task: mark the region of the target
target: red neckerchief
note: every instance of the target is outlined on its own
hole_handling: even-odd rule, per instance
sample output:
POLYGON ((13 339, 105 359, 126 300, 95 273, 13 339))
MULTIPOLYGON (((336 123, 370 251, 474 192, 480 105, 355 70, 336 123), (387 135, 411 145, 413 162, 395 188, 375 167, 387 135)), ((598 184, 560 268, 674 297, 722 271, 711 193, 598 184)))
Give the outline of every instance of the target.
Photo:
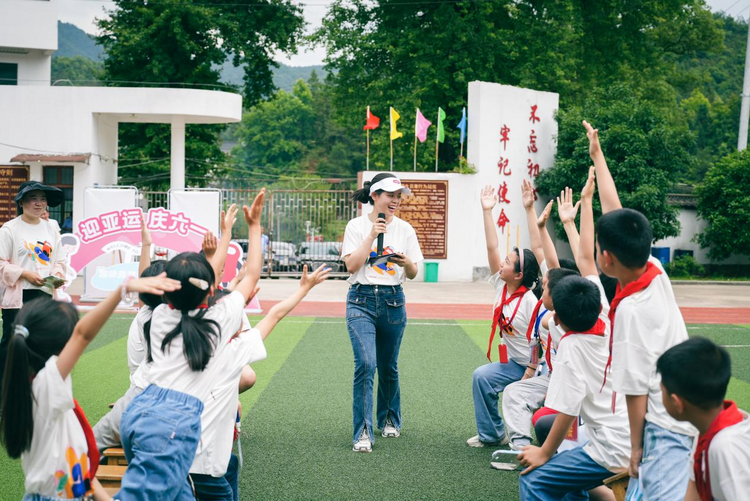
POLYGON ((744 418, 733 401, 725 400, 723 404, 723 410, 718 414, 707 431, 703 434, 699 436, 694 458, 694 468, 695 482, 700 498, 704 501, 713 501, 710 479, 708 452, 711 442, 717 433, 742 421, 744 418))
POLYGON ((600 317, 592 328, 588 330, 583 332, 575 331, 567 331, 562 337, 558 345, 559 346, 564 339, 570 335, 578 334, 585 335, 594 335, 604 337, 606 329, 606 324, 600 317))
POLYGON ((489 341, 487 356, 488 360, 492 361, 490 357, 492 344, 499 322, 500 324, 500 336, 502 339, 502 332, 510 326, 512 330, 512 323, 520 306, 522 297, 529 289, 523 285, 518 288, 510 297, 506 299, 507 293, 507 283, 503 288, 502 298, 500 303, 495 309, 493 315, 492 329, 489 341), (502 311, 503 307, 510 304, 514 299, 518 299, 516 307, 510 320, 506 321, 502 311), (501 316, 503 320, 500 322, 501 316))
POLYGON ((74 398, 74 412, 80 424, 86 439, 88 449, 87 454, 89 462, 89 467, 87 472, 84 464, 82 467, 83 482, 85 482, 86 494, 93 493, 93 488, 90 483, 95 477, 99 464, 99 454, 93 430, 88 421, 82 409, 74 398))
POLYGON ((552 367, 551 356, 552 347, 551 328, 549 334, 548 332, 547 349, 545 353, 545 357, 548 368, 549 373, 551 374, 553 369, 552 367))
POLYGON ((544 302, 540 299, 535 306, 531 317, 532 321, 530 321, 527 330, 526 334, 527 340, 530 344, 531 339, 539 312, 543 303, 544 302))
POLYGON ((603 389, 607 379, 607 374, 611 366, 612 360, 612 352, 614 335, 615 315, 617 308, 622 300, 648 287, 655 278, 663 272, 650 261, 647 264, 646 271, 635 281, 630 283, 623 288, 618 283, 615 297, 610 306, 609 316, 611 327, 611 333, 609 343, 609 355, 607 363, 605 367, 604 376, 604 380, 602 386, 603 389))

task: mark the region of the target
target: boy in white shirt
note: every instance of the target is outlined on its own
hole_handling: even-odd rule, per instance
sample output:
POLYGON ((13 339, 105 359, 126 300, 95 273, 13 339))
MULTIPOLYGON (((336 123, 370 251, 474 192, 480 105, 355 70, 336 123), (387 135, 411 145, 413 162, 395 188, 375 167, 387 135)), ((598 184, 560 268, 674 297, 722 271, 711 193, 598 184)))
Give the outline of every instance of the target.
POLYGON ((697 337, 668 349, 657 361, 657 370, 661 375, 663 402, 668 413, 679 421, 688 421, 698 429, 700 433, 692 464, 686 501, 726 501, 742 499, 750 493, 750 417, 747 412, 738 409, 735 403, 724 399, 731 375, 731 358, 726 350, 707 339, 697 337))
POLYGON ((582 192, 581 235, 577 264, 584 278, 573 276, 562 278, 551 293, 555 308, 554 321, 565 333, 558 343, 556 360, 545 405, 559 413, 547 438, 542 447, 526 446, 518 457, 522 465, 527 466, 521 475, 519 484, 521 500, 542 500, 563 499, 570 493, 582 492, 600 485, 605 478, 626 469, 630 453, 627 415, 622 401, 613 394, 610 381, 602 386, 601 372, 607 363, 609 332, 608 317, 609 307, 604 289, 598 276, 594 256, 594 231, 592 201, 594 189, 594 176, 591 170, 586 186, 582 192), (580 414, 586 424, 589 441, 585 446, 555 454, 565 436, 580 414))
POLYGON ((689 424, 673 420, 664 408, 656 365, 657 358, 669 348, 688 339, 686 327, 675 299, 670 282, 660 262, 649 255, 654 234, 646 217, 634 210, 622 208, 615 185, 603 155, 596 130, 584 121, 590 143, 590 154, 595 166, 603 215, 597 222, 597 261, 603 273, 618 280, 620 285, 611 306, 610 316, 612 327, 609 360, 604 380, 612 380, 614 391, 626 397, 631 433, 631 448, 629 497, 642 493, 644 500, 683 500, 688 484, 688 459, 697 430, 689 424))

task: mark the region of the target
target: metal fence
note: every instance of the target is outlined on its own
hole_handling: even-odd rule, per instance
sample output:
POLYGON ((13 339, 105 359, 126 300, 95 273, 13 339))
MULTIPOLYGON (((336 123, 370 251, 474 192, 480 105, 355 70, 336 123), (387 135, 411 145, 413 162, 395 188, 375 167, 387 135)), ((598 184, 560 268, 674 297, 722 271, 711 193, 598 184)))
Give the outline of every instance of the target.
MULTIPOLYGON (((357 216, 357 204, 350 201, 352 190, 267 190, 262 220, 264 239, 267 243, 264 255, 263 276, 268 277, 299 276, 303 266, 314 269, 325 263, 331 268, 333 276, 344 277, 348 276, 340 255, 345 227, 349 220, 357 216)), ((259 190, 223 190, 224 204, 225 209, 234 203, 239 206, 250 205, 259 190)), ((145 209, 156 207, 167 207, 167 192, 142 192, 145 209)), ((240 211, 233 233, 233 238, 247 251, 247 228, 240 211)))

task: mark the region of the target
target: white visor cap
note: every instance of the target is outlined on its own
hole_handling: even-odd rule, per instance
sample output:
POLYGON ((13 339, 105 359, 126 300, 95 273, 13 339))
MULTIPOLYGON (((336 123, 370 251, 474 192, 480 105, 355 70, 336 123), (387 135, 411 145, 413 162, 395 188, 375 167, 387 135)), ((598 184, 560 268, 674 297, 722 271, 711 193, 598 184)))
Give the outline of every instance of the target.
POLYGON ((401 182, 398 178, 394 177, 387 177, 375 183, 370 186, 370 195, 372 195, 375 191, 380 190, 391 192, 402 191, 403 195, 407 196, 411 194, 411 190, 401 184, 401 182))

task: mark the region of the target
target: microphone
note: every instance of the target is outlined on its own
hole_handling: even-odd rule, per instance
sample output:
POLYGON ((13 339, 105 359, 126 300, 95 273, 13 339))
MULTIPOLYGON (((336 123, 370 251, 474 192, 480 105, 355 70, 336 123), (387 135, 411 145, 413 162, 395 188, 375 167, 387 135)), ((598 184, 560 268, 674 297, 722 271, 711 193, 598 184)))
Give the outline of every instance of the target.
MULTIPOLYGON (((380 233, 377 238, 377 254, 378 256, 382 256, 384 251, 383 247, 384 235, 383 233, 380 233)), ((379 213, 378 216, 379 219, 385 219, 386 215, 383 213, 379 213)))

